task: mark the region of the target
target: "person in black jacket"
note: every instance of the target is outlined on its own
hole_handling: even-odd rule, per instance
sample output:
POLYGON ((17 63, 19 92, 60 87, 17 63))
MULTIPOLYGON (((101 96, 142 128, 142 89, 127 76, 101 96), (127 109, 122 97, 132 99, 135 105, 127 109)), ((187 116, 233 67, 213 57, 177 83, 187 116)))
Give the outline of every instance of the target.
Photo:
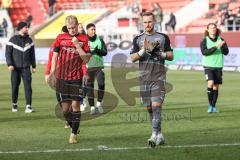
POLYGON ((49 15, 50 17, 54 15, 54 8, 55 0, 48 0, 49 8, 49 15))
POLYGON ((22 77, 24 85, 25 94, 26 102, 26 106, 25 113, 31 113, 33 110, 31 106, 32 100, 32 91, 31 82, 32 80, 30 68, 32 65, 32 73, 36 72, 35 50, 34 45, 32 39, 29 37, 27 23, 23 22, 19 22, 18 27, 17 25, 17 30, 19 34, 12 37, 9 41, 6 46, 6 51, 5 55, 8 68, 11 73, 12 96, 12 101, 13 105, 12 108, 12 112, 17 112, 18 110, 18 104, 17 106, 18 96, 19 86, 21 81, 21 77, 22 77))
POLYGON ((165 25, 165 29, 169 32, 173 32, 174 34, 175 30, 176 22, 176 18, 174 14, 172 12, 170 15, 170 19, 169 20, 165 25))

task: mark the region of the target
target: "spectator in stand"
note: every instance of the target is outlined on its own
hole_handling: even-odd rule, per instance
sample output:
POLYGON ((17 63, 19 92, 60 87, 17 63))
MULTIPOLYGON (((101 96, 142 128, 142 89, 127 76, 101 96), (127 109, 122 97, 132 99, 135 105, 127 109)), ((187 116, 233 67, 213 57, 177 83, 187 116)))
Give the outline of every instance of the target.
POLYGON ((163 12, 162 7, 158 4, 160 3, 153 3, 152 7, 153 7, 152 13, 155 15, 156 21, 155 27, 156 31, 161 32, 162 32, 162 26, 163 16, 163 12))
POLYGON ((219 27, 221 31, 225 31, 224 22, 224 12, 222 11, 220 11, 217 16, 217 20, 216 23, 218 27, 219 25, 219 27))
POLYGON ((176 18, 174 14, 172 13, 171 12, 169 21, 165 24, 165 30, 166 28, 167 32, 171 32, 169 33, 174 32, 175 32, 176 20, 176 18))
POLYGON ((32 27, 31 26, 31 23, 33 19, 32 15, 29 15, 25 21, 27 24, 28 28, 32 27))
POLYGON ((7 33, 8 23, 6 19, 7 18, 3 18, 2 26, 3 30, 3 36, 6 37, 7 37, 7 33))
POLYGON ((233 10, 228 10, 227 17, 226 22, 227 20, 227 30, 229 31, 233 31, 234 30, 234 26, 235 16, 232 11, 233 10))
POLYGON ((2 25, 0 23, 0 37, 3 37, 3 31, 4 33, 2 25))
POLYGON ((235 19, 236 30, 239 31, 240 27, 240 8, 239 6, 235 19))
POLYGON ((55 0, 48 0, 49 6, 49 15, 50 17, 54 15, 54 8, 55 0))
POLYGON ((226 9, 222 10, 224 18, 225 19, 229 18, 228 17, 228 11, 229 10, 226 9))

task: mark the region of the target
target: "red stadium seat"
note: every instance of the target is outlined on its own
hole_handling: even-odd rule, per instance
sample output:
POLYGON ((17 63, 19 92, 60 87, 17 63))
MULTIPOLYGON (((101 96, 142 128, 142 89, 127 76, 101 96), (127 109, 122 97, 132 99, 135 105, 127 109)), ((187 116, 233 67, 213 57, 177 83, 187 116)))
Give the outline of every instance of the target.
POLYGON ((232 1, 230 0, 209 0, 209 5, 216 4, 226 3, 230 3, 232 1))
POLYGON ((229 10, 233 10, 240 7, 240 2, 233 2, 231 3, 230 3, 228 8, 229 10))
POLYGON ((190 0, 150 0, 148 1, 142 1, 141 6, 142 4, 142 8, 147 10, 151 10, 153 9, 152 6, 153 3, 158 3, 162 8, 164 12, 174 12, 180 8, 184 6, 190 2, 192 1, 190 0))
POLYGON ((12 0, 12 3, 9 8, 9 14, 14 27, 16 27, 19 21, 25 21, 26 19, 30 14, 30 13, 26 5, 26 4, 25 0, 12 0))
POLYGON ((217 22, 217 17, 219 10, 219 6, 222 4, 228 4, 228 10, 233 10, 238 8, 239 6, 240 8, 240 0, 237 0, 237 2, 231 2, 231 0, 209 0, 209 6, 215 6, 211 8, 206 15, 198 19, 193 21, 192 23, 187 26, 178 30, 177 32, 180 33, 202 33, 206 28, 207 24, 212 22, 215 23, 217 22))

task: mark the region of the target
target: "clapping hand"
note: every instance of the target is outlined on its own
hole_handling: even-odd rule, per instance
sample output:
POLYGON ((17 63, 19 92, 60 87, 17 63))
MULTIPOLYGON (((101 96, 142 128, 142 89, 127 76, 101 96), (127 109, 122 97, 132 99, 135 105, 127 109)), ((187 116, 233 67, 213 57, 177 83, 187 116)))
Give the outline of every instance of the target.
POLYGON ((77 38, 75 36, 74 38, 73 36, 72 41, 74 44, 75 45, 79 44, 79 42, 77 38))
POLYGON ((221 48, 225 43, 225 41, 220 41, 222 42, 217 43, 215 47, 217 48, 221 48))

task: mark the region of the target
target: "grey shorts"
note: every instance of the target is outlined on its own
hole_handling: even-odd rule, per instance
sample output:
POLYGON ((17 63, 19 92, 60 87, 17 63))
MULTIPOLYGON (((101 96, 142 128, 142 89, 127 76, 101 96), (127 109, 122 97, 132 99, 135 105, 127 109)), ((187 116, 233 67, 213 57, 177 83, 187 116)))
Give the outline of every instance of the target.
POLYGON ((140 90, 141 100, 143 105, 146 106, 150 106, 152 102, 156 102, 163 103, 165 96, 166 91, 165 88, 165 81, 158 81, 154 82, 141 82, 140 90))

